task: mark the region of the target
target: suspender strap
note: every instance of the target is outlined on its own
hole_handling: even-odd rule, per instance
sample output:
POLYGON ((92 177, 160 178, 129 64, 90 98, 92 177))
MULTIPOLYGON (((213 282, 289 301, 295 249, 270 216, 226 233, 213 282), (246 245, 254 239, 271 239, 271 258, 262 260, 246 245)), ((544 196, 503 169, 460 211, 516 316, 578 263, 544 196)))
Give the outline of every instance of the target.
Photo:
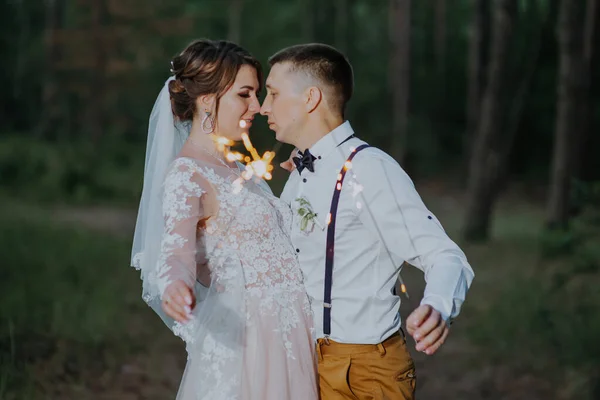
POLYGON ((325 337, 329 337, 331 330, 331 301, 332 281, 334 258, 335 230, 337 210, 342 186, 347 170, 350 169, 352 159, 362 150, 370 146, 365 144, 355 149, 350 155, 341 170, 336 183, 331 204, 330 212, 328 216, 327 223, 326 255, 325 262, 324 299, 323 330, 325 337))

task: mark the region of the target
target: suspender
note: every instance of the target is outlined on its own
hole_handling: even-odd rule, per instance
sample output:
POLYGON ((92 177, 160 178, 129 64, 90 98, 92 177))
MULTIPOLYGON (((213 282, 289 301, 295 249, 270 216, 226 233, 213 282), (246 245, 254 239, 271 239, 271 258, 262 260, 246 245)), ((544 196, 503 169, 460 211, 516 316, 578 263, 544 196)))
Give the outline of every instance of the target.
POLYGON ((331 332, 331 300, 332 280, 334 257, 335 227, 337 211, 341 190, 344 178, 352 160, 358 152, 370 146, 365 144, 355 149, 350 155, 342 168, 338 177, 334 191, 329 215, 327 221, 327 230, 326 249, 325 268, 324 295, 323 329, 325 337, 328 338, 331 332))

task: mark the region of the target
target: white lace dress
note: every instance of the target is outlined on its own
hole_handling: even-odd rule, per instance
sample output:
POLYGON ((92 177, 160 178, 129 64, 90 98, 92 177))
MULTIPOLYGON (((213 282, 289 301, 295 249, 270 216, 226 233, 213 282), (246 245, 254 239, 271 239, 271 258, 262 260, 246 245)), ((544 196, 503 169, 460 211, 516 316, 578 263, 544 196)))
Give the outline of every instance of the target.
POLYGON ((311 313, 295 251, 289 238, 292 216, 288 206, 253 182, 247 181, 240 187, 232 183, 238 178, 239 170, 228 166, 183 157, 175 160, 165 180, 163 203, 165 229, 155 279, 162 294, 170 282, 180 278, 196 289, 197 304, 193 310, 193 320, 185 324, 173 323, 172 330, 186 342, 188 361, 177 398, 181 400, 213 399, 276 400, 305 400, 318 399, 317 380, 311 313))

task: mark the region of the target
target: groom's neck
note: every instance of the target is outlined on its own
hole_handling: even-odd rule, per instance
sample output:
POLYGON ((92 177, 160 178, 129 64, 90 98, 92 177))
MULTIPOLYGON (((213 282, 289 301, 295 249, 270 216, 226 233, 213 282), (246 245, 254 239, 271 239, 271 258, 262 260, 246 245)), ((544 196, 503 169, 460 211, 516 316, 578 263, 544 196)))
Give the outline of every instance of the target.
POLYGON ((299 135, 296 147, 301 150, 309 149, 321 139, 343 123, 344 122, 343 118, 331 115, 326 117, 315 118, 308 121, 303 132, 299 135))

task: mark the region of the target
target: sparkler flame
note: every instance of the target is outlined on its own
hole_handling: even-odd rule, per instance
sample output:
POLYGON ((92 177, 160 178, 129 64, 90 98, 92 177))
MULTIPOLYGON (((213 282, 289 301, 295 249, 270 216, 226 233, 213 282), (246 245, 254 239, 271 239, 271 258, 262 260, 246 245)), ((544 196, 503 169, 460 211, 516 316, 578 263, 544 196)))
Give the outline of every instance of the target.
MULTIPOLYGON (((248 180, 255 176, 267 180, 271 180, 273 167, 272 162, 275 156, 275 152, 271 151, 266 151, 261 158, 251 142, 247 132, 243 132, 241 136, 245 148, 250 154, 250 156, 237 152, 231 152, 228 148, 234 144, 232 140, 219 136, 214 135, 214 140, 219 151, 224 153, 227 160, 231 162, 237 161, 246 163, 245 170, 242 174, 243 180, 248 180)), ((239 127, 243 129, 248 126, 247 120, 239 120, 239 127)), ((234 182, 237 190, 241 182, 234 182)))

